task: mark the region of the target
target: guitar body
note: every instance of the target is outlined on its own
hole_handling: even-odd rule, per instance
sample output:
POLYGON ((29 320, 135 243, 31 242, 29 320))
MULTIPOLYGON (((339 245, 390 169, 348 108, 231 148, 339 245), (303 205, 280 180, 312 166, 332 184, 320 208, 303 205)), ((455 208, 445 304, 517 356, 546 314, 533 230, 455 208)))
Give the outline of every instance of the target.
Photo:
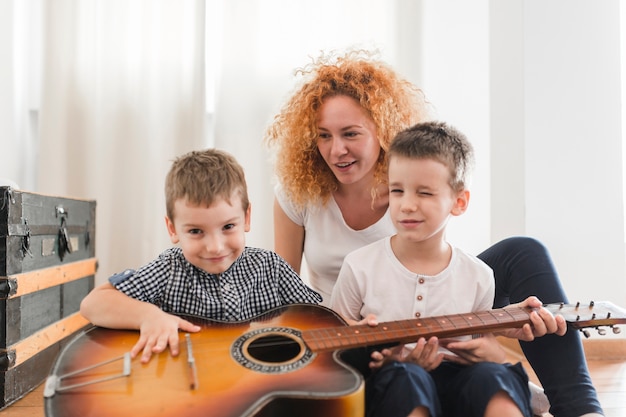
MULTIPOLYGON (((320 306, 298 304, 277 308, 245 322, 222 322, 187 316, 182 316, 201 327, 201 332, 183 335, 180 345, 180 354, 173 358, 168 351, 153 356, 149 363, 142 364, 128 354, 139 338, 138 332, 93 327, 74 338, 59 355, 44 388, 46 417, 118 417, 131 416, 168 417, 250 417, 362 417, 364 413, 364 383, 361 374, 340 360, 339 353, 355 348, 390 343, 408 343, 433 336, 448 337, 519 327, 530 322, 531 308, 516 306, 486 311, 380 323, 376 326, 362 325, 348 326, 334 311, 320 306)), ((608 302, 592 302, 587 305, 551 304, 544 307, 564 317, 570 328, 581 330, 594 326, 602 335, 608 325, 617 334, 620 329, 615 325, 626 323, 626 311, 608 302)))
POLYGON ((246 322, 228 323, 189 317, 183 317, 202 326, 202 331, 181 338, 179 355, 173 358, 168 351, 153 356, 149 363, 141 365, 139 358, 126 360, 130 373, 124 377, 124 359, 108 361, 126 355, 138 340, 138 332, 94 327, 80 334, 67 345, 58 358, 46 383, 45 410, 47 417, 88 417, 133 416, 194 417, 200 416, 223 417, 248 416, 322 416, 361 417, 364 413, 363 379, 359 373, 342 362, 337 351, 313 353, 300 338, 300 330, 345 326, 341 318, 329 309, 311 305, 293 305, 279 308, 246 322))

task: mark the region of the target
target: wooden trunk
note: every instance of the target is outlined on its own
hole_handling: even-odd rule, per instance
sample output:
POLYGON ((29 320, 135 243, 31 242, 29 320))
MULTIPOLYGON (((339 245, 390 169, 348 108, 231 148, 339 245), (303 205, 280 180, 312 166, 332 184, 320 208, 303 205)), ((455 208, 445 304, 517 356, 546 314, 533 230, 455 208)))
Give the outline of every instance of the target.
POLYGON ((45 380, 54 361, 69 338, 89 324, 78 312, 83 297, 93 288, 97 262, 95 255, 95 201, 51 196, 21 191, 7 187, 0 187, 0 409, 18 400, 45 380))

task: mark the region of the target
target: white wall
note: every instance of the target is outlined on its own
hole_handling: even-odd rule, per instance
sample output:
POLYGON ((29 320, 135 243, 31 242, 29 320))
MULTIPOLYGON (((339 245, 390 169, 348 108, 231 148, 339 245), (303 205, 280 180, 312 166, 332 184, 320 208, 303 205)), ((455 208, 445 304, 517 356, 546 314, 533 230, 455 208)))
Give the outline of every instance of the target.
POLYGON ((32 190, 36 187, 37 165, 37 115, 32 110, 38 107, 38 98, 35 93, 39 91, 38 62, 36 62, 39 50, 40 26, 40 15, 36 13, 29 13, 29 6, 42 0, 25 0, 17 2, 10 0, 0 0, 0 63, 0 144, 0 181, 4 180, 5 185, 18 185, 24 189, 32 190), (21 48, 16 45, 28 45, 28 48, 21 48))
POLYGON ((448 231, 448 237, 450 241, 474 254, 478 254, 490 245, 490 159, 491 153, 489 145, 489 39, 488 0, 474 0, 469 2, 464 0, 428 0, 423 2, 423 25, 421 42, 423 46, 422 72, 423 70, 422 86, 429 100, 436 106, 438 118, 455 126, 465 133, 474 146, 476 155, 476 167, 472 182, 470 203, 468 211, 460 217, 452 219, 448 231))
POLYGON ((549 249, 571 301, 608 300, 626 307, 626 284, 624 250, 624 212, 622 200, 622 159, 619 1, 559 0, 518 0, 505 2, 491 1, 492 77, 491 91, 492 189, 492 236, 494 240, 513 234, 524 234, 538 237, 549 249))
POLYGON ((423 13, 421 85, 437 107, 441 118, 461 128, 474 144, 477 154, 477 167, 469 213, 452 221, 449 231, 450 240, 476 254, 494 242, 513 235, 533 236, 545 243, 551 254, 570 301, 608 300, 626 307, 626 289, 622 168, 622 157, 619 1, 565 0, 523 0, 497 1, 426 0, 421 3, 423 13))
POLYGON ((0 161, 0 181, 3 179, 16 181, 20 174, 18 164, 19 158, 8 158, 4 155, 15 155, 19 150, 17 143, 15 128, 13 121, 13 103, 14 97, 13 74, 13 8, 10 0, 0 0, 0 10, 4 10, 0 15, 0 54, 3 63, 0 67, 0 132, 0 147, 2 155, 2 161, 0 161))

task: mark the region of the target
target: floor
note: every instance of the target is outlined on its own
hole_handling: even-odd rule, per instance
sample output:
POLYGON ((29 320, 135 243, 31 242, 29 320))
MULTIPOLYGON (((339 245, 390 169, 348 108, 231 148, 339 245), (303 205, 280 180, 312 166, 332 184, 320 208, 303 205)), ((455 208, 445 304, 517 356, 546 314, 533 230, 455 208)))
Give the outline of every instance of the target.
MULTIPOLYGON (((599 399, 605 413, 605 417, 626 417, 626 340, 610 340, 598 342, 594 340, 584 345, 591 377, 598 393, 599 399)), ((501 343, 507 347, 511 362, 518 360, 523 363, 531 381, 539 384, 538 380, 532 369, 519 350, 519 345, 511 345, 510 339, 501 339, 501 343)), ((547 413, 541 417, 551 417, 551 414, 547 413)))
MULTIPOLYGON (((592 379, 598 391, 600 401, 603 406, 606 417, 626 417, 626 359, 605 359, 615 355, 593 356, 588 361, 592 379)), ((0 412, 0 417, 44 417, 43 402, 43 386, 39 386, 26 396, 0 412)), ((536 382, 536 377, 530 368, 525 364, 529 373, 530 379, 536 382)), ((622 350, 622 344, 618 348, 626 358, 626 351, 622 350)), ((542 417, 550 417, 548 413, 542 417)))

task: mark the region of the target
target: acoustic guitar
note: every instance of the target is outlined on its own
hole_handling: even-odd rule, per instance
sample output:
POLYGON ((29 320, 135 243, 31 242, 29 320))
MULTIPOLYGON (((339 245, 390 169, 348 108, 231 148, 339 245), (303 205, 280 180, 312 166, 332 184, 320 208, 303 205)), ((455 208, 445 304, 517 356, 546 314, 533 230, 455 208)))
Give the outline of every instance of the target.
MULTIPOLYGON (((168 351, 153 356, 149 363, 143 364, 128 353, 137 341, 138 332, 92 327, 79 334, 66 345, 55 362, 44 388, 45 412, 47 417, 84 417, 139 416, 186 417, 285 416, 360 417, 364 415, 363 376, 342 360, 340 354, 351 349, 388 343, 410 343, 421 337, 450 337, 519 327, 530 322, 528 308, 510 307, 475 313, 442 316, 382 323, 375 327, 365 325, 349 326, 332 310, 320 306, 296 304, 278 308, 245 322, 223 322, 187 316, 183 317, 202 327, 198 333, 181 334, 181 353, 173 358, 168 351)), ((552 313, 563 315, 572 329, 598 328, 602 334, 607 326, 618 332, 616 325, 626 323, 626 311, 607 302, 598 302, 585 305, 546 305, 552 313)))

